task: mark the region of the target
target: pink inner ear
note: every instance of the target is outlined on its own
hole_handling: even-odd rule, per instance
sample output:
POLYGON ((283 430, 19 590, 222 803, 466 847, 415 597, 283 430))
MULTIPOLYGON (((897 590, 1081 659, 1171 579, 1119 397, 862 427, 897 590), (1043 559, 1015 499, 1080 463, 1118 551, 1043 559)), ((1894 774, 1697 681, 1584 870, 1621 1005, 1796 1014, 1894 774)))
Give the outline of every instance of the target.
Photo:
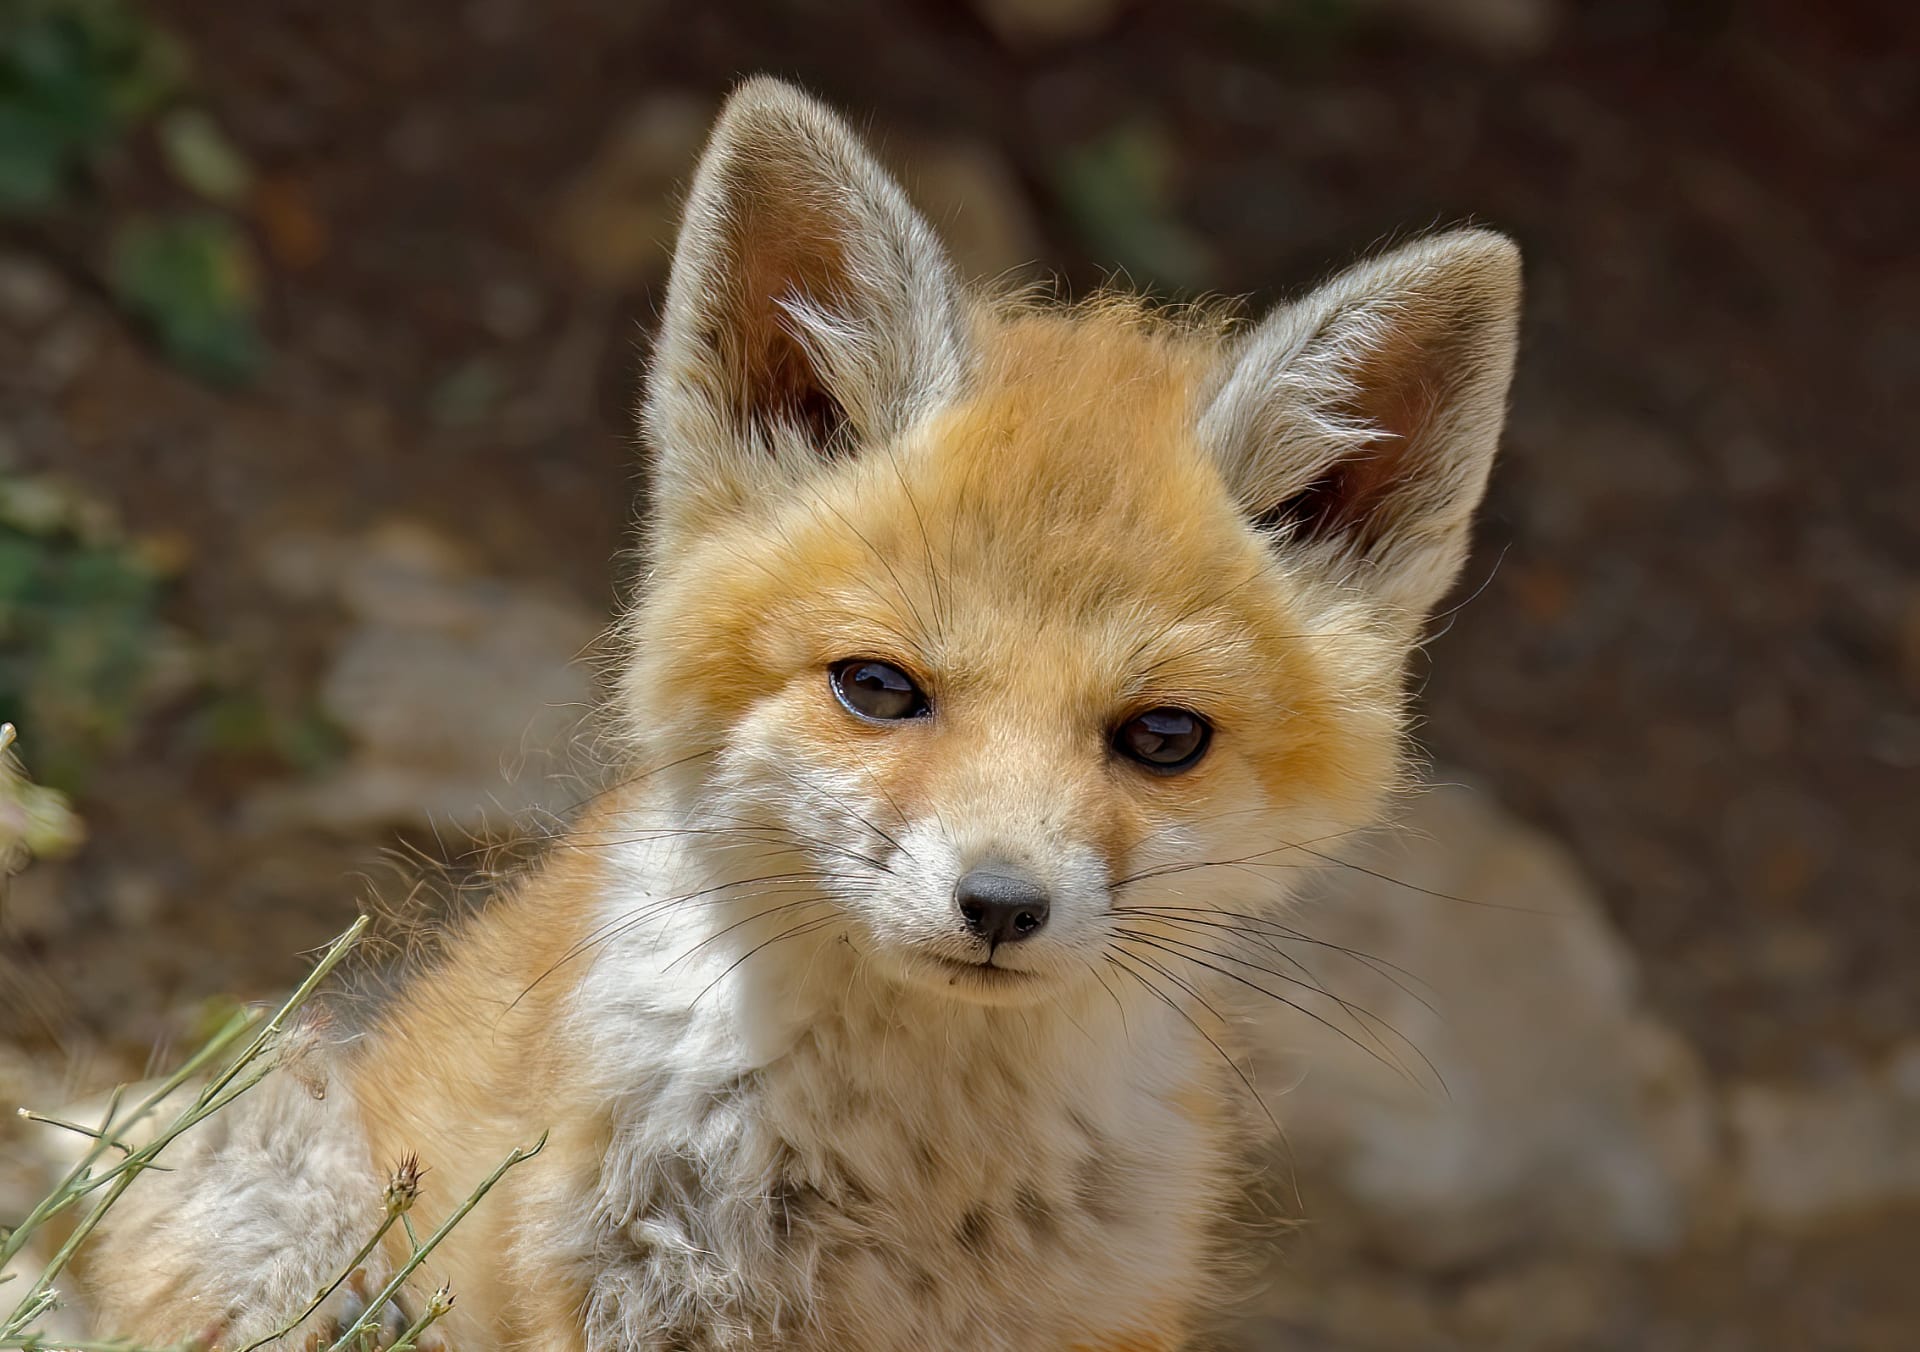
POLYGON ((1426 435, 1442 397, 1436 377, 1445 365, 1444 354, 1417 335, 1397 329, 1389 333, 1351 373, 1357 390, 1338 407, 1342 415, 1381 432, 1328 466, 1309 486, 1262 514, 1257 523, 1264 529, 1290 523, 1298 537, 1309 539, 1346 538, 1361 552, 1366 552, 1392 531, 1403 509, 1399 499, 1420 476, 1421 461, 1433 452, 1426 435))
POLYGON ((832 221, 823 213, 807 209, 804 195, 756 181, 760 175, 748 172, 729 185, 735 206, 731 252, 736 270, 729 284, 726 309, 717 314, 707 340, 728 368, 742 402, 736 411, 745 429, 781 423, 798 427, 811 445, 826 453, 836 446, 848 424, 847 413, 832 392, 780 303, 799 296, 828 301, 844 287, 844 253, 832 221), (785 208, 777 213, 765 208, 768 197, 777 196, 785 208))

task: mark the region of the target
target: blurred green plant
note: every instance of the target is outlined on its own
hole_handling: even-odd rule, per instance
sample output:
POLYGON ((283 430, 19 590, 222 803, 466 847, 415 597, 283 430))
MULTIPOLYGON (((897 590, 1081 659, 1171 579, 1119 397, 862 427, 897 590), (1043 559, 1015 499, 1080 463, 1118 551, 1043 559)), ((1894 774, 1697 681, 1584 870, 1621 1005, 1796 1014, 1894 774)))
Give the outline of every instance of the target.
POLYGON ((266 352, 257 324, 258 278, 251 245, 236 225, 226 217, 199 213, 128 221, 115 234, 108 276, 110 287, 122 305, 148 328, 164 351, 183 368, 211 382, 226 384, 244 383, 258 372, 266 352))
POLYGON ((1170 138, 1156 123, 1140 121, 1126 123, 1067 154, 1055 167, 1055 185, 1065 208, 1095 252, 1114 260, 1141 281, 1182 290, 1202 290, 1208 283, 1213 263, 1201 240, 1174 216, 1170 205, 1174 158, 1170 138))
MULTIPOLYGON (((0 0, 0 216, 34 218, 73 207, 89 167, 104 162, 155 117, 154 142, 171 178, 217 209, 238 208, 252 187, 252 167, 207 111, 194 106, 169 107, 186 88, 187 51, 150 20, 133 0, 0 0)), ((259 275, 251 242, 225 211, 169 212, 123 222, 111 231, 103 277, 118 304, 149 332, 168 358, 200 378, 223 384, 240 384, 257 375, 266 354, 258 326, 259 275)), ((98 238, 99 231, 81 229, 76 238, 98 238)), ((72 220, 62 217, 62 233, 71 233, 72 220)))
POLYGON ((435 422, 446 427, 470 426, 480 422, 500 404, 503 393, 501 373, 496 363, 485 357, 475 357, 460 363, 433 385, 428 396, 428 409, 435 422))
POLYGON ((88 161, 116 145, 127 132, 178 88, 186 70, 183 50, 123 0, 0 0, 0 214, 52 208, 69 192, 88 161))
POLYGON ((162 624, 158 611, 164 579, 159 564, 119 533, 104 509, 42 480, 0 475, 0 717, 31 729, 35 745, 34 768, 43 782, 62 790, 78 790, 99 758, 121 744, 152 699, 156 675, 179 646, 162 624))
POLYGON ((341 759, 349 750, 347 733, 316 703, 310 701, 289 707, 249 687, 212 692, 187 725, 195 749, 216 755, 253 758, 264 757, 281 767, 306 774, 317 771, 341 759))
POLYGON ((252 167, 210 114, 201 108, 177 108, 162 118, 157 127, 158 142, 171 173, 177 180, 208 201, 226 207, 237 207, 244 201, 253 183, 252 167))

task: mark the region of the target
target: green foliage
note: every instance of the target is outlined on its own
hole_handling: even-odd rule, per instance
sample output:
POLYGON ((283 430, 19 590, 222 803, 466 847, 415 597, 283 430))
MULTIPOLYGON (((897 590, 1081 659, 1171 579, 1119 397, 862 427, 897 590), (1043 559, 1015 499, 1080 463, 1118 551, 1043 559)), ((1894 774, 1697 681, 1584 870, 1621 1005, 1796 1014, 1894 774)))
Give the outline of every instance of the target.
POLYGON ((503 392, 500 372, 495 363, 484 357, 475 357, 459 364, 433 386, 429 394, 428 403, 430 414, 437 423, 450 427, 470 426, 481 422, 499 403, 503 392))
POLYGON ((257 270, 252 250, 244 234, 228 218, 194 214, 130 221, 115 236, 108 282, 118 300, 150 330, 164 351, 183 368, 210 381, 227 384, 242 383, 257 373, 266 352, 255 321, 258 291, 257 270))
POLYGON ((181 50, 122 0, 0 0, 0 214, 46 209, 64 197, 88 160, 109 148, 178 86, 185 70, 181 50))
POLYGON ((158 569, 115 532, 98 508, 35 480, 0 476, 0 718, 18 723, 33 733, 34 769, 50 785, 69 790, 79 787, 96 761, 123 741, 147 703, 157 656, 167 645, 158 614, 163 580, 158 569))
POLYGON ((270 700, 253 688, 236 688, 218 692, 208 699, 189 723, 193 744, 199 749, 219 755, 268 758, 282 767, 301 772, 313 772, 339 761, 348 750, 347 735, 315 702, 290 708, 270 700))
MULTIPOLYGON (((134 0, 0 0, 0 216, 42 214, 71 205, 86 168, 115 150, 182 90, 187 65, 183 49, 144 17, 134 0)), ((168 357, 201 378, 224 384, 242 383, 256 375, 265 353, 257 325, 258 281, 252 248, 242 230, 225 215, 173 214, 126 222, 114 230, 104 278, 118 302, 149 331, 168 357)), ((171 177, 203 200, 228 209, 240 205, 251 186, 252 172, 243 155, 204 109, 178 106, 159 119, 154 140, 171 177)))
POLYGON ((1203 243, 1172 214, 1169 203, 1174 153, 1165 132, 1155 124, 1133 121, 1066 156, 1056 167, 1055 181, 1065 207, 1094 250, 1118 262, 1142 281, 1188 290, 1204 288, 1212 265, 1203 243))
POLYGON ((157 126, 159 144, 172 175, 206 200, 230 208, 241 204, 252 184, 252 168, 211 115, 199 108, 179 108, 167 114, 157 126))

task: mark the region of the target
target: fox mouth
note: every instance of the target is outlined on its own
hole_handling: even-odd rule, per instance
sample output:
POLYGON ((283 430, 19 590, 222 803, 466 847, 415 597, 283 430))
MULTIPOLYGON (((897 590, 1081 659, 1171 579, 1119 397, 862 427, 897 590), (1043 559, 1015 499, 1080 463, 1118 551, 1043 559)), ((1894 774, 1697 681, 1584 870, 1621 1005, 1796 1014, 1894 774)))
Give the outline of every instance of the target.
POLYGON ((994 964, 991 957, 981 961, 964 961, 940 955, 928 955, 928 960, 934 968, 947 976, 949 984, 956 985, 972 984, 992 989, 997 989, 1034 980, 1037 974, 994 964))

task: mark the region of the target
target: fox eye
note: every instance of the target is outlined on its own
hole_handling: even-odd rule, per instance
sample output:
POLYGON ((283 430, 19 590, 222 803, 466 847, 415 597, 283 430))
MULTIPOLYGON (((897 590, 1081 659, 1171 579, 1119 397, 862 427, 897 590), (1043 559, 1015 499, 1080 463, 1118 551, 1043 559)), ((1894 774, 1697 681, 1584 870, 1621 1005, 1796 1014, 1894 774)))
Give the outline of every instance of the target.
POLYGON ((863 719, 889 721, 919 717, 930 713, 930 705, 925 695, 908 675, 893 665, 872 659, 851 659, 834 664, 829 671, 830 683, 835 696, 848 711, 863 719))
POLYGON ((1114 734, 1113 745, 1119 753, 1158 773, 1174 773, 1187 769, 1200 760, 1208 748, 1213 730, 1206 720, 1192 711, 1170 706, 1150 710, 1136 716, 1120 726, 1114 734))

